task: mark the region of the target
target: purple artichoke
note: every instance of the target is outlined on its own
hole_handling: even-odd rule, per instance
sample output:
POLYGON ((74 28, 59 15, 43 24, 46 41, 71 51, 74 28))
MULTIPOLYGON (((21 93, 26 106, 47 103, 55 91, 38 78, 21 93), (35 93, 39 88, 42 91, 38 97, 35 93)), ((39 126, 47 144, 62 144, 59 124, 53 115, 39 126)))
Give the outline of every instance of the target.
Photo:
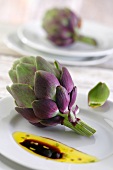
POLYGON ((51 9, 46 12, 43 19, 43 23, 42 26, 47 33, 47 38, 56 45, 59 46, 67 46, 74 43, 74 42, 79 41, 93 45, 95 45, 97 44, 95 40, 89 37, 84 36, 80 35, 79 34, 79 30, 81 26, 81 18, 77 16, 74 12, 67 8, 61 9, 53 8, 55 9, 51 9))
POLYGON ((63 67, 56 61, 55 61, 54 65, 51 64, 44 59, 40 57, 24 57, 19 60, 15 62, 14 63, 10 71, 9 70, 9 75, 13 83, 11 87, 7 86, 7 90, 8 90, 15 100, 16 105, 15 110, 20 114, 32 124, 39 127, 56 126, 54 125, 60 124, 68 127, 72 129, 79 134, 89 136, 93 135, 96 131, 84 123, 78 118, 77 119, 76 115, 78 111, 78 106, 74 106, 77 94, 77 88, 74 84, 69 72, 68 72, 67 68, 63 67))

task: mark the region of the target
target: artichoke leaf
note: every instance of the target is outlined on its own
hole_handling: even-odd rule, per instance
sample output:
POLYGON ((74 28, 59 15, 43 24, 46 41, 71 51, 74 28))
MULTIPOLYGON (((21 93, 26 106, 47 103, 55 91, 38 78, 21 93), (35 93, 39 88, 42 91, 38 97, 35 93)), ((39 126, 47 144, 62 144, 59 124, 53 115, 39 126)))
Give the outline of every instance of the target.
POLYGON ((19 107, 15 107, 15 110, 20 114, 26 119, 30 122, 33 123, 37 123, 41 121, 36 117, 32 108, 25 108, 19 107))
POLYGON ((59 84, 60 86, 60 84, 57 78, 52 74, 45 71, 37 71, 35 74, 35 83, 34 88, 35 94, 38 99, 47 98, 55 100, 56 92, 56 88, 59 84))
POLYGON ((16 70, 12 69, 10 70, 9 71, 9 75, 13 83, 17 83, 17 77, 16 70))
POLYGON ((22 57, 20 60, 21 63, 25 63, 34 65, 34 67, 36 63, 35 60, 36 58, 32 56, 28 57, 22 57))
POLYGON ((45 119, 41 121, 41 125, 42 124, 46 126, 56 126, 57 124, 61 124, 63 118, 62 117, 57 115, 58 116, 55 116, 49 119, 45 119))
POLYGON ((89 91, 88 96, 88 105, 93 108, 95 108, 103 105, 106 101, 109 96, 110 92, 109 89, 105 83, 99 82, 96 86, 89 91))
POLYGON ((35 115, 40 119, 48 119, 53 117, 57 115, 58 111, 57 105, 56 104, 53 100, 49 99, 40 99, 42 100, 37 100, 33 101, 33 103, 32 104, 35 115))
POLYGON ((77 94, 77 87, 75 85, 74 87, 70 94, 70 101, 69 106, 69 110, 71 110, 71 109, 74 104, 76 100, 77 94))
POLYGON ((6 86, 7 91, 13 96, 11 89, 11 87, 10 86, 6 86))
POLYGON ((62 65, 57 61, 54 62, 55 67, 59 70, 60 74, 62 71, 62 65))
POLYGON ((17 79, 18 83, 26 84, 30 84, 28 85, 34 86, 34 77, 36 69, 37 68, 33 65, 25 63, 21 63, 19 64, 18 64, 16 69, 17 71, 17 79))
POLYGON ((39 57, 36 57, 36 66, 37 70, 41 70, 46 71, 53 74, 58 78, 60 77, 60 73, 59 70, 58 70, 52 65, 47 61, 41 57, 37 56, 39 57))
POLYGON ((14 61, 12 68, 14 70, 16 70, 16 66, 20 63, 20 60, 15 60, 17 61, 14 61))
POLYGON ((56 91, 56 101, 58 108, 60 112, 64 113, 68 110, 68 106, 69 104, 70 98, 66 89, 62 86, 57 86, 56 91))
POLYGON ((31 104, 36 98, 36 97, 32 88, 30 88, 32 87, 26 84, 16 84, 16 83, 12 85, 11 88, 11 93, 13 96, 15 100, 17 105, 21 107, 32 108, 32 104, 31 104))
POLYGON ((60 78, 60 82, 63 87, 65 87, 69 94, 71 92, 74 86, 74 84, 70 74, 68 70, 66 69, 68 68, 63 67, 62 69, 62 73, 60 78))

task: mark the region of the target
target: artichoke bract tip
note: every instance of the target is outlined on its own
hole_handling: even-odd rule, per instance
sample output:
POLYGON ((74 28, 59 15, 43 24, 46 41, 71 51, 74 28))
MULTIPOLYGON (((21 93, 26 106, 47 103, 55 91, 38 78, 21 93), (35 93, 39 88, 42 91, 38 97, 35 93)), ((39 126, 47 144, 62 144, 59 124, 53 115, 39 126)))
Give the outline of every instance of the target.
POLYGON ((87 136, 90 136, 94 134, 88 129, 92 129, 87 125, 88 128, 86 130, 86 124, 84 128, 84 124, 80 122, 76 115, 77 115, 79 109, 78 106, 74 106, 75 100, 76 102, 77 91, 77 87, 75 86, 71 76, 67 68, 62 66, 61 65, 57 60, 54 64, 50 63, 43 58, 41 57, 36 57, 30 56, 32 57, 23 57, 19 60, 13 64, 12 68, 9 72, 9 76, 10 76, 13 83, 11 86, 12 87, 8 86, 7 87, 8 92, 12 95, 15 101, 16 105, 15 110, 33 125, 37 126, 38 127, 43 127, 54 126, 58 124, 60 124, 66 126, 70 128, 79 134, 87 136), (79 122, 79 126, 75 126, 78 124, 79 122))

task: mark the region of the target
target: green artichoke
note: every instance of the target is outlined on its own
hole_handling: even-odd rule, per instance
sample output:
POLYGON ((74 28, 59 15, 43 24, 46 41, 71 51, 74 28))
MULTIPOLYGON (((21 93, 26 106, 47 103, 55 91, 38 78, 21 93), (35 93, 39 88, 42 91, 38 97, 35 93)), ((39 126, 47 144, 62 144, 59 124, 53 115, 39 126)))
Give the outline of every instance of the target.
POLYGON ((77 133, 82 135, 89 136, 93 135, 95 132, 95 130, 83 122, 76 116, 79 109, 77 105, 75 107, 74 104, 76 99, 77 93, 77 88, 74 84, 70 74, 67 69, 66 67, 61 66, 59 62, 55 61, 54 65, 51 64, 44 59, 40 57, 24 57, 19 60, 14 62, 14 63, 10 71, 9 70, 9 75, 13 83, 11 87, 7 86, 7 90, 8 90, 15 100, 16 105, 15 110, 20 114, 32 124, 39 127, 56 126, 54 125, 60 124, 68 127, 75 131, 77 133))
POLYGON ((93 45, 97 45, 96 41, 92 38, 81 35, 79 35, 79 31, 82 23, 81 20, 81 18, 77 16, 74 12, 67 8, 60 9, 54 8, 49 10, 45 13, 43 20, 42 26, 46 32, 47 34, 47 38, 53 43, 58 46, 67 46, 74 43, 74 42, 79 41, 93 45))

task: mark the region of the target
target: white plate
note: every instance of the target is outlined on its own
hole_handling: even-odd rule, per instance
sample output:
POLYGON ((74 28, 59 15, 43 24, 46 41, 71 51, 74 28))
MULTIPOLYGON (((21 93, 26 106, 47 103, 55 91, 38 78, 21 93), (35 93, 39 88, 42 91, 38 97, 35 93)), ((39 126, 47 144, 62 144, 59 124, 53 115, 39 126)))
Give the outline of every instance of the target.
POLYGON ((80 136, 75 133, 67 128, 62 127, 64 126, 59 125, 55 127, 49 128, 37 128, 30 124, 18 114, 16 112, 14 109, 14 103, 12 98, 10 97, 5 98, 0 101, 0 115, 5 118, 1 118, 0 127, 0 153, 11 160, 32 169, 44 170, 48 170, 52 169, 56 170, 60 169, 65 170, 93 170, 97 169, 102 170, 112 170, 113 164, 113 113, 112 115, 113 107, 113 102, 107 101, 104 106, 97 109, 92 109, 88 107, 87 102, 87 96, 84 94, 78 94, 77 103, 80 108, 79 118, 80 117, 86 122, 95 128, 97 131, 91 138, 80 136), (60 163, 53 161, 42 159, 37 156, 33 155, 26 151, 17 144, 12 137, 12 133, 16 131, 21 131, 29 133, 40 136, 48 137, 63 143, 67 145, 89 154, 93 155, 100 159, 100 161, 96 163, 82 164, 78 164, 60 163))
POLYGON ((49 53, 57 55, 62 55, 67 57, 71 56, 72 57, 89 57, 94 56, 96 57, 104 55, 108 55, 112 53, 113 53, 113 29, 108 28, 93 22, 84 21, 83 24, 81 31, 81 34, 89 36, 95 38, 98 44, 96 47, 87 45, 82 43, 75 43, 72 45, 68 47, 58 47, 54 45, 49 41, 47 40, 46 35, 40 23, 34 22, 28 23, 22 26, 18 29, 18 35, 22 42, 23 42, 31 47, 39 50, 43 52, 49 53))
POLYGON ((30 56, 30 55, 35 56, 39 55, 42 56, 48 60, 48 61, 53 62, 54 60, 58 60, 60 63, 68 65, 77 65, 82 66, 95 65, 103 63, 107 61, 112 57, 110 56, 101 56, 97 58, 93 57, 74 57, 76 58, 71 57, 59 56, 51 54, 46 54, 48 53, 41 52, 28 46, 21 42, 16 33, 17 32, 13 33, 12 33, 7 36, 4 41, 5 41, 5 44, 10 48, 23 55, 30 56))

